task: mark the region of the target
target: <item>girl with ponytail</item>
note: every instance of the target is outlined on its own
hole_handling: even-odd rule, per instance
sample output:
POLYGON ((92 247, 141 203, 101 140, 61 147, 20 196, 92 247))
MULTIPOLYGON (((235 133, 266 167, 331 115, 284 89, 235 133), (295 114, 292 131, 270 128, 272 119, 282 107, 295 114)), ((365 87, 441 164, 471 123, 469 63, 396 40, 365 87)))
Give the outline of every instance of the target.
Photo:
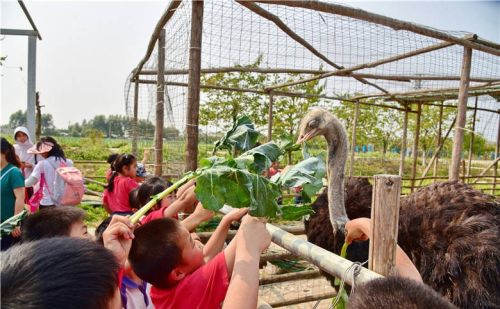
POLYGON ((137 161, 133 155, 129 154, 122 154, 117 157, 113 163, 113 169, 103 196, 103 205, 109 214, 128 215, 133 213, 129 200, 129 193, 137 187, 138 187, 138 183, 133 179, 136 177, 137 161))

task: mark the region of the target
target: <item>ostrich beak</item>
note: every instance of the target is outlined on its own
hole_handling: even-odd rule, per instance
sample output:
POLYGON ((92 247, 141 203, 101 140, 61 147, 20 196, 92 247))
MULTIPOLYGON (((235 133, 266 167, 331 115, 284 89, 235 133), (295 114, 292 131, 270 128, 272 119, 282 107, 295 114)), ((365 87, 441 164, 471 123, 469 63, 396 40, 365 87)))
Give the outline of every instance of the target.
POLYGON ((312 138, 316 136, 319 130, 320 129, 314 128, 316 129, 312 129, 305 134, 304 135, 300 135, 296 143, 296 144, 300 144, 311 139, 312 138))

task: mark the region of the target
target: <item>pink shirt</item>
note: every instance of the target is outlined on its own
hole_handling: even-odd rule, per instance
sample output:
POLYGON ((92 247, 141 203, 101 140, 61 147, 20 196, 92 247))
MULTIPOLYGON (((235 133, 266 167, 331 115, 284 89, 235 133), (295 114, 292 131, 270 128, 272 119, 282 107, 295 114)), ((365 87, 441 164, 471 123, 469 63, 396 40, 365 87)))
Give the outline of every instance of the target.
POLYGON ((133 180, 129 177, 125 177, 118 174, 114 179, 114 185, 113 192, 109 192, 106 188, 103 197, 103 203, 107 205, 112 212, 128 212, 132 211, 129 201, 129 193, 139 185, 133 180))
POLYGON ((155 308, 160 309, 172 308, 173 309, 193 309, 197 308, 202 309, 220 308, 221 304, 224 300, 229 284, 229 280, 224 252, 221 252, 213 259, 180 281, 175 287, 168 289, 151 288, 151 298, 155 308))

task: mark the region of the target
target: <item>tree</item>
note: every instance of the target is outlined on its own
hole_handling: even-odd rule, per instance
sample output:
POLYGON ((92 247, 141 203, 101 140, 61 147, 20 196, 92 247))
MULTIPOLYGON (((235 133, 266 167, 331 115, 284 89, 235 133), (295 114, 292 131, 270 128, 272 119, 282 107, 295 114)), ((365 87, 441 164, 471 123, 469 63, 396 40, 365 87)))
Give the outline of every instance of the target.
MULTIPOLYGON (((25 111, 19 110, 10 115, 9 120, 9 127, 14 128, 21 126, 27 126, 27 112, 25 111)), ((53 120, 53 116, 50 114, 42 114, 41 120, 41 124, 42 134, 49 135, 56 133, 56 129, 53 120)))

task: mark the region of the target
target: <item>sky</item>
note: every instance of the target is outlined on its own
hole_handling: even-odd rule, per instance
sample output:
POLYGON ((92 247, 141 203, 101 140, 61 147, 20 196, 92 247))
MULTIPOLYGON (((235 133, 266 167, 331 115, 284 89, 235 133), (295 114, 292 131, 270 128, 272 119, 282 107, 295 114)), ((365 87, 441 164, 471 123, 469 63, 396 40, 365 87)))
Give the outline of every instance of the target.
MULTIPOLYGON (((130 72, 144 55, 150 36, 157 21, 167 6, 168 1, 25 1, 27 6, 42 36, 42 40, 37 43, 37 89, 40 93, 44 113, 52 113, 56 127, 65 128, 69 124, 91 118, 98 114, 125 114, 124 91, 124 83, 130 72)), ((418 23, 444 30, 461 30, 475 33, 488 40, 500 42, 500 1, 441 2, 433 1, 409 2, 351 1, 346 3, 352 6, 391 17, 418 23)), ((27 37, 0 36, 0 54, 8 58, 0 68, 1 124, 7 123, 10 114, 20 109, 26 109, 27 37)), ((0 0, 1 28, 31 29, 20 8, 17 1, 0 0)))

